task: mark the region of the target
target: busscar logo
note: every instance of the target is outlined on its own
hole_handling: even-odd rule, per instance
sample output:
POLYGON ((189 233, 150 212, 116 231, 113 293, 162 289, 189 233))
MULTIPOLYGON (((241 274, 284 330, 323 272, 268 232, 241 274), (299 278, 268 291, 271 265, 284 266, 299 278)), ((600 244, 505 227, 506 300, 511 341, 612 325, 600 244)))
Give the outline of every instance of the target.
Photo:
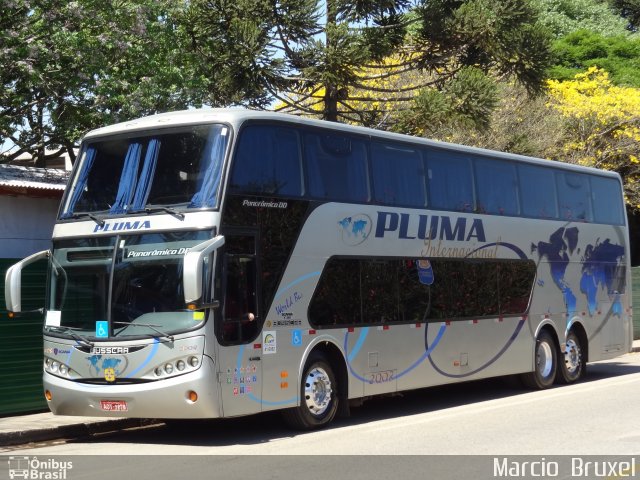
POLYGON ((105 355, 114 354, 126 354, 130 353, 129 347, 124 347, 118 346, 120 347, 93 347, 90 353, 95 354, 107 354, 105 355))
POLYGON ((36 457, 31 458, 27 456, 10 456, 8 460, 9 474, 9 479, 16 479, 20 478, 24 479, 43 480, 66 480, 68 478, 68 470, 73 469, 73 462, 69 461, 63 461, 52 459, 41 460, 36 457))

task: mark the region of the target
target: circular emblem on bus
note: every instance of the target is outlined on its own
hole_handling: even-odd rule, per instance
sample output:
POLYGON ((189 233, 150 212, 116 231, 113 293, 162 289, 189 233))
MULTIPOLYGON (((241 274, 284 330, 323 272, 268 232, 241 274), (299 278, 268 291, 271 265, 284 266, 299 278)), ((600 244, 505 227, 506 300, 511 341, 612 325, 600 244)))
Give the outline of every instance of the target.
POLYGON ((372 228, 372 222, 370 217, 365 214, 357 214, 343 218, 343 219, 338 222, 338 226, 343 242, 352 246, 358 245, 364 242, 368 237, 372 228))

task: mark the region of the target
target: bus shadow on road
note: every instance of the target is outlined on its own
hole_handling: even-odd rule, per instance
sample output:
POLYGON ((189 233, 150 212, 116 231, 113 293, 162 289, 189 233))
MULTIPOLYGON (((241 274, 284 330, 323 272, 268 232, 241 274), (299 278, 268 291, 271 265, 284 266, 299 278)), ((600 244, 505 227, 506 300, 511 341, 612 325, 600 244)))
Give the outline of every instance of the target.
MULTIPOLYGON (((156 424, 146 428, 126 430, 79 441, 170 445, 204 447, 220 447, 236 445, 254 445, 306 434, 286 427, 279 412, 268 412, 233 419, 159 420, 156 424)), ((389 395, 372 397, 359 406, 351 408, 351 416, 336 419, 327 429, 335 429, 441 411, 458 407, 525 395, 533 391, 522 386, 516 375, 420 389, 389 395)), ((613 361, 589 365, 586 377, 582 383, 590 383, 611 378, 640 373, 640 366, 613 361)))

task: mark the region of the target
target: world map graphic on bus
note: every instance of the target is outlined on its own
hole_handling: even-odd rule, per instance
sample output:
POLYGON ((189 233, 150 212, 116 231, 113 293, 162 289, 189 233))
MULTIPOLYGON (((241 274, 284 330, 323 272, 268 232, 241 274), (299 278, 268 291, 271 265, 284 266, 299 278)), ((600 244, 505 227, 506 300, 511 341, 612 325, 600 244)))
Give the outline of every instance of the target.
MULTIPOLYGON (((115 370, 119 363, 121 363, 121 359, 113 358, 105 358, 101 355, 94 355, 87 358, 90 363, 90 368, 95 371, 95 375, 98 376, 100 372, 105 370, 109 368, 113 368, 115 370)), ((116 375, 120 372, 116 371, 116 375)))
POLYGON ((358 214, 343 218, 338 223, 342 233, 342 238, 344 242, 350 245, 357 245, 363 242, 367 239, 371 231, 372 225, 371 218, 365 214, 358 214))
MULTIPOLYGON (((612 301, 612 313, 618 315, 622 314, 622 306, 619 295, 619 289, 621 261, 624 254, 624 246, 613 243, 608 238, 602 241, 598 238, 594 244, 587 244, 580 260, 581 265, 580 290, 586 297, 589 312, 592 316, 597 310, 598 305, 597 294, 599 289, 605 289, 612 301)), ((560 228, 551 235, 548 241, 540 241, 536 244, 532 244, 532 253, 536 251, 541 259, 546 259, 550 265, 551 275, 555 284, 562 292, 569 316, 575 315, 577 307, 577 295, 565 279, 565 274, 570 262, 570 257, 574 255, 578 244, 579 230, 576 226, 568 228, 560 228)))

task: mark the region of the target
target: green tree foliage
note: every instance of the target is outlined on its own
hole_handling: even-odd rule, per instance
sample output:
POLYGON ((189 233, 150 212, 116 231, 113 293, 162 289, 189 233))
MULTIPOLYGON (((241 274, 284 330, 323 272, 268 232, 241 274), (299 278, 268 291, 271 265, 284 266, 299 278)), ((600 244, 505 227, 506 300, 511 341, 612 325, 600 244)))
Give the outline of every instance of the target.
POLYGON ((553 51, 556 63, 549 71, 549 79, 568 80, 573 79, 575 75, 591 67, 597 67, 602 68, 608 72, 613 83, 619 85, 640 86, 640 37, 635 36, 631 37, 625 36, 605 37, 597 33, 584 30, 578 30, 554 42, 553 51))
POLYGON ((3 157, 8 161, 25 152, 31 153, 38 164, 42 164, 48 152, 53 150, 55 155, 65 151, 74 157, 74 149, 80 136, 90 128, 140 115, 198 103, 199 80, 181 59, 181 31, 171 20, 175 13, 174 1, 162 0, 104 2, 96 0, 0 0, 0 77, 3 89, 0 93, 0 144, 10 139, 11 151, 3 157))
POLYGON ((514 76, 533 91, 540 86, 548 60, 548 36, 535 22, 536 13, 526 0, 509 0, 501 2, 486 0, 423 0, 407 15, 410 6, 406 0, 373 1, 369 0, 286 0, 278 3, 265 0, 193 0, 189 5, 187 24, 193 49, 200 57, 201 75, 212 79, 215 71, 234 83, 238 93, 236 101, 252 106, 263 107, 277 98, 282 109, 324 118, 378 126, 392 113, 397 113, 398 103, 418 98, 403 118, 403 123, 413 130, 420 129, 418 123, 438 105, 449 109, 454 105, 453 98, 459 98, 467 117, 485 114, 495 102, 493 79, 514 76), (387 86, 380 85, 393 76, 400 78, 419 71, 419 79, 387 86), (394 100, 381 107, 385 99, 392 96, 394 100), (374 100, 364 92, 376 92, 374 100), (432 104, 431 100, 438 96, 443 100, 432 104))
POLYGON ((640 27, 640 0, 609 0, 609 4, 624 18, 629 22, 628 29, 635 31, 640 27))
POLYGON ((472 128, 459 124, 443 122, 427 133, 430 137, 439 140, 525 155, 544 158, 557 150, 557 146, 564 141, 564 121, 559 112, 549 108, 547 95, 529 95, 523 87, 509 82, 503 82, 498 85, 496 106, 490 114, 488 125, 483 128, 472 128))
POLYGON ((606 36, 624 35, 630 33, 627 29, 628 22, 624 19, 608 4, 600 0, 532 0, 539 13, 540 22, 557 38, 562 37, 578 30, 586 30, 606 36))

